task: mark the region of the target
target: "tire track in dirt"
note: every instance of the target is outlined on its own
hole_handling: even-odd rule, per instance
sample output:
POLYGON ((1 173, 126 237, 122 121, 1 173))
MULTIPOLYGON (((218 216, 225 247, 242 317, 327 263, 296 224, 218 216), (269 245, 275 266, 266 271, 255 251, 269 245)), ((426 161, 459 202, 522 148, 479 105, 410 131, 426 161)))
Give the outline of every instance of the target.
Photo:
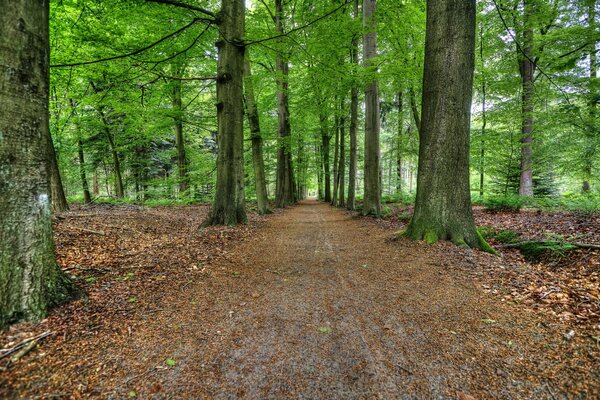
MULTIPOLYGON (((456 398, 457 391, 471 394, 479 398, 548 398, 548 390, 531 376, 541 372, 527 369, 542 355, 531 343, 548 343, 547 333, 525 314, 495 303, 455 271, 441 267, 450 255, 437 253, 434 247, 407 241, 389 242, 389 232, 378 228, 370 221, 316 202, 305 202, 271 218, 252 240, 236 246, 226 260, 207 267, 211 272, 196 279, 175 297, 166 300, 162 313, 171 316, 173 325, 182 328, 176 331, 152 321, 147 321, 156 336, 133 338, 129 353, 141 354, 155 363, 170 355, 178 361, 176 367, 160 371, 135 385, 141 398, 232 398, 384 399, 456 398), (531 357, 532 364, 523 363, 531 357), (171 340, 161 340, 166 334, 171 340)), ((114 398, 126 395, 126 386, 113 391, 114 398)))

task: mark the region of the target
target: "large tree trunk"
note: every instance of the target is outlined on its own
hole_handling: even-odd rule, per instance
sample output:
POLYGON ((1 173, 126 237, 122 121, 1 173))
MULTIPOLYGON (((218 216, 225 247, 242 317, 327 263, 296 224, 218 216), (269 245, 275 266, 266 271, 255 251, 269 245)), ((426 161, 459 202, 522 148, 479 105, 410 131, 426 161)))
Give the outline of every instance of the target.
POLYGON ((48 130, 48 136, 47 140, 50 166, 50 187, 52 202, 52 208, 54 212, 58 212, 67 211, 69 208, 64 191, 56 153, 50 132, 48 130))
POLYGON ((39 320, 45 316, 49 307, 67 299, 74 293, 74 286, 56 264, 52 234, 50 193, 49 126, 48 118, 49 74, 48 3, 31 0, 0 1, 0 99, 0 198, 0 312, 0 328, 19 320, 39 320))
POLYGON ((204 221, 203 226, 212 225, 232 225, 247 222, 244 193, 243 126, 243 74, 245 49, 243 40, 245 20, 245 7, 244 0, 222 0, 219 25, 220 31, 220 39, 216 44, 218 49, 217 82, 218 157, 217 162, 217 181, 215 199, 208 218, 204 221))
POLYGON ((441 0, 427 3, 427 14, 424 74, 417 191, 414 215, 405 234, 416 240, 425 239, 428 243, 448 239, 457 244, 480 248, 484 248, 486 244, 476 230, 471 207, 469 183, 469 140, 475 42, 475 0, 441 0))
MULTIPOLYGON (((291 152, 291 128, 289 118, 288 89, 288 80, 289 66, 283 48, 279 48, 276 55, 277 83, 278 119, 278 134, 279 138, 277 172, 276 207, 280 208, 295 203, 293 175, 291 152)), ((283 6, 283 0, 276 0, 276 4, 275 23, 278 34, 284 35, 283 21, 284 17, 283 6)), ((279 46, 284 46, 280 40, 279 46)))
MULTIPOLYGON (((186 193, 189 187, 187 172, 187 162, 185 150, 185 145, 183 129, 183 118, 182 95, 182 80, 173 80, 172 103, 175 133, 175 142, 177 154, 178 177, 179 183, 179 193, 182 194, 186 193)), ((175 77, 181 77, 183 74, 184 67, 178 62, 173 62, 173 73, 175 77)))
POLYGON ((524 9, 522 39, 521 38, 522 45, 520 51, 518 48, 519 69, 522 81, 522 124, 521 147, 521 161, 520 174, 519 195, 529 197, 533 196, 533 174, 532 170, 533 160, 533 132, 534 122, 533 118, 534 108, 534 74, 535 70, 533 42, 534 38, 534 34, 531 21, 532 15, 532 5, 530 0, 523 0, 524 9))
POLYGON ((244 84, 246 103, 247 116, 250 128, 252 149, 252 157, 255 180, 255 184, 257 201, 257 209, 259 214, 265 214, 270 212, 269 208, 266 184, 263 150, 263 142, 260 127, 260 123, 258 111, 256 104, 252 80, 250 59, 246 56, 244 62, 244 71, 245 79, 244 84))
MULTIPOLYGON (((588 98, 588 116, 589 122, 585 134, 585 142, 583 166, 583 174, 582 191, 586 193, 591 191, 591 182, 593 175, 593 160, 597 152, 598 147, 597 128, 597 121, 596 123, 598 97, 596 88, 597 72, 597 67, 596 40, 593 41, 590 47, 589 58, 588 98)), ((593 30, 595 26, 596 4, 596 0, 587 0, 588 16, 587 14, 588 29, 593 30)))
POLYGON ((92 199, 90 194, 89 187, 86 174, 84 154, 82 142, 81 138, 77 138, 78 152, 78 156, 80 175, 84 197, 84 203, 87 204, 91 203, 92 199))
MULTIPOLYGON (((376 76, 372 76, 366 86, 365 93, 365 109, 364 170, 364 188, 363 215, 381 216, 381 209, 380 152, 379 136, 380 132, 380 117, 379 100, 378 81, 376 76)), ((377 40, 376 23, 376 0, 363 0, 363 24, 365 31, 363 39, 364 63, 373 75, 376 75, 376 67, 373 63, 373 59, 377 54, 376 44, 377 40)))
POLYGON ((330 136, 328 131, 327 120, 326 116, 322 112, 319 116, 320 124, 321 136, 322 140, 321 151, 323 169, 324 185, 324 202, 331 202, 331 180, 330 157, 330 136))

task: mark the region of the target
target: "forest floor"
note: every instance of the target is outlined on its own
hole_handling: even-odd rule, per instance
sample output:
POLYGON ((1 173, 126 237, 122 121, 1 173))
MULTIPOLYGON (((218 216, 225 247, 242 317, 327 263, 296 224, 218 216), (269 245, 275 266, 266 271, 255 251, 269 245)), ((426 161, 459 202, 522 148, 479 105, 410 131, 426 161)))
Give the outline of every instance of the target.
MULTIPOLYGON (((0 334, 0 348, 7 348, 44 331, 53 333, 12 364, 9 356, 0 360, 0 398, 138 398, 142 399, 221 398, 370 398, 525 399, 600 398, 600 308, 598 292, 599 251, 576 251, 558 261, 527 263, 515 249, 503 249, 500 257, 443 243, 431 246, 397 237, 393 232, 403 224, 398 219, 372 220, 310 200, 265 218, 251 214, 250 223, 241 227, 197 229, 208 210, 206 205, 149 209, 132 206, 80 206, 55 218, 58 263, 76 277, 89 296, 57 308, 40 324, 19 324, 0 334)), ((562 235, 568 225, 587 230, 587 242, 600 238, 600 222, 583 228, 569 215, 539 217, 536 213, 488 214, 476 209, 478 223, 502 229, 507 225, 531 236, 554 227, 562 235)))

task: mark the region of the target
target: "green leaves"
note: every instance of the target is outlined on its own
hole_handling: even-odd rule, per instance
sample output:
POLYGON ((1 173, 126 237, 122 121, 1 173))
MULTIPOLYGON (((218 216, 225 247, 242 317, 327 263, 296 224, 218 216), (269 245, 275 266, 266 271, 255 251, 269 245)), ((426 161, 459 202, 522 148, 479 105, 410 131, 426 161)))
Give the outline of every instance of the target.
POLYGON ((174 367, 176 365, 176 361, 174 359, 170 358, 169 358, 167 359, 166 359, 164 363, 169 367, 174 367))

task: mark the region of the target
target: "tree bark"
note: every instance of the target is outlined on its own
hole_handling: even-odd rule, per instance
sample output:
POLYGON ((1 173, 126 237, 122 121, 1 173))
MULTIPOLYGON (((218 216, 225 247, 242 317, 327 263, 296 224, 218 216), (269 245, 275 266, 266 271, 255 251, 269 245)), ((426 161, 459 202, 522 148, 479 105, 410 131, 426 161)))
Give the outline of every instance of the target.
POLYGON ((364 60, 365 65, 374 75, 366 85, 365 94, 365 103, 364 176, 364 184, 363 215, 372 215, 378 217, 381 213, 380 151, 380 119, 379 100, 378 81, 376 76, 376 67, 372 61, 377 54, 376 45, 377 41, 376 22, 376 0, 363 0, 363 25, 366 31, 363 38, 364 60))
POLYGON ((251 66, 248 56, 246 56, 244 62, 244 72, 245 78, 244 85, 246 104, 247 116, 250 128, 252 149, 252 158, 254 171, 258 213, 262 215, 270 212, 269 207, 267 194, 265 172, 263 152, 263 142, 260 127, 260 123, 258 111, 256 104, 252 79, 251 66))
POLYGON ((81 138, 77 139, 78 152, 78 156, 80 175, 82 186, 84 198, 84 203, 87 204, 91 203, 92 199, 90 194, 89 187, 86 174, 85 165, 84 152, 81 138))
POLYGON ((471 207, 469 181, 469 146, 470 122, 475 46, 475 0, 441 0, 427 3, 425 62, 423 84, 422 115, 415 210, 406 232, 407 236, 417 240, 424 239, 429 243, 448 239, 457 244, 492 250, 483 240, 476 230, 471 207))
MULTIPOLYGON (((350 138, 348 186, 348 196, 346 206, 349 210, 355 210, 356 206, 355 195, 356 197, 357 152, 357 141, 358 119, 358 89, 354 83, 351 88, 350 121, 349 134, 350 138)), ((356 66, 358 63, 358 35, 353 34, 350 53, 351 62, 356 66)), ((353 16, 355 20, 358 19, 359 9, 358 0, 354 0, 353 7, 353 16)))
MULTIPOLYGON (((189 183, 187 173, 187 163, 183 127, 182 87, 182 80, 176 79, 171 83, 173 84, 172 99, 172 105, 174 122, 175 136, 175 143, 176 147, 179 185, 179 193, 186 193, 189 187, 189 183)), ((174 76, 179 77, 183 76, 184 68, 180 62, 174 62, 172 67, 174 76)))
MULTIPOLYGON (((277 172, 276 207, 281 208, 295 203, 293 171, 291 153, 291 128, 289 118, 288 83, 289 65, 283 49, 283 41, 278 44, 282 47, 276 53, 277 85, 278 117, 278 134, 279 138, 277 172)), ((276 0, 276 12, 274 18, 277 32, 281 35, 284 35, 283 21, 284 17, 283 6, 283 0, 276 0)))
POLYGON ((333 191, 332 198, 330 204, 334 206, 337 204, 339 183, 338 169, 339 167, 339 147, 340 125, 340 119, 337 114, 335 117, 335 128, 334 149, 333 172, 333 191))
POLYGON ((50 132, 48 130, 48 140, 47 138, 50 167, 50 186, 53 212, 61 212, 69 210, 68 203, 64 191, 56 153, 50 132))
POLYGON ((208 218, 203 222, 203 226, 214 225, 234 225, 247 222, 244 193, 243 126, 243 75, 245 46, 243 40, 245 20, 245 7, 244 0, 222 0, 219 16, 220 39, 216 44, 218 51, 217 78, 217 112, 218 134, 217 178, 215 199, 208 218))
POLYGON ((402 166, 403 144, 403 120, 404 116, 403 111, 403 94, 401 90, 400 90, 397 95, 398 126, 397 136, 396 143, 396 191, 400 194, 402 191, 402 166))
POLYGON ((118 153, 111 130, 110 129, 110 125, 107 117, 103 110, 99 107, 98 112, 103 124, 104 132, 108 142, 111 153, 113 163, 113 167, 115 176, 115 191, 116 197, 120 199, 124 197, 124 188, 121 171, 120 165, 120 161, 118 153))
POLYGON ((534 74, 535 70, 533 45, 534 35, 531 19, 533 10, 531 0, 523 0, 524 9, 522 38, 521 41, 522 45, 520 51, 518 48, 519 69, 522 82, 522 111, 521 156, 519 195, 529 197, 533 196, 533 174, 532 170, 533 162, 533 149, 532 151, 534 122, 533 118, 534 108, 534 74))
MULTIPOLYGON (((343 115, 340 119, 340 124, 339 128, 340 136, 340 140, 339 144, 340 148, 339 156, 338 177, 339 194, 338 199, 337 206, 341 207, 345 207, 345 165, 346 161, 345 154, 346 151, 345 146, 345 118, 343 115)), ((343 111, 344 102, 342 100, 342 113, 343 111)))
MULTIPOLYGON (((593 40, 589 53, 588 101, 588 116, 589 122, 585 134, 585 142, 583 166, 583 172, 582 191, 588 194, 591 190, 591 181, 593 177, 593 160, 597 152, 598 145, 597 132, 597 109, 598 97, 596 88, 597 72, 597 58, 596 49, 597 41, 593 40)), ((595 26, 596 12, 596 0, 587 0, 587 5, 588 13, 587 17, 588 29, 593 30, 595 26)))
POLYGON ((49 96, 49 54, 48 3, 31 0, 0 1, 0 97, 0 196, 0 299, 0 328, 19 320, 39 320, 45 317, 50 307, 68 299, 75 293, 73 284, 57 265, 55 260, 51 218, 48 102, 49 96))

